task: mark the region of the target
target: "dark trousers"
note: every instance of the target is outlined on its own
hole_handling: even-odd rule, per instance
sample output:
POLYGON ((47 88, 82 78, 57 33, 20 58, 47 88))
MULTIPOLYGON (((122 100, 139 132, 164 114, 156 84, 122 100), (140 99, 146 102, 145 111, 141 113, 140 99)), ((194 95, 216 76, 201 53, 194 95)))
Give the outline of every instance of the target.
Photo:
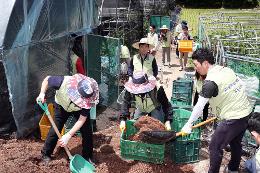
MULTIPOLYGON (((86 159, 92 158, 93 150, 93 137, 92 139, 93 134, 90 120, 90 116, 88 116, 86 121, 83 125, 80 130, 82 138, 82 156, 86 159)), ((80 111, 76 112, 67 112, 60 106, 56 104, 55 105, 55 112, 54 121, 60 133, 69 116, 73 116, 77 119, 78 119, 80 115, 80 111)), ((44 146, 42 150, 42 154, 49 156, 51 156, 56 146, 58 139, 58 137, 55 132, 53 128, 51 128, 47 136, 44 146)))
POLYGON ((242 139, 248 124, 248 120, 249 116, 243 118, 235 120, 226 120, 219 123, 213 135, 209 146, 210 156, 210 164, 209 173, 219 173, 219 171, 223 155, 223 149, 229 144, 231 148, 231 159, 228 165, 229 170, 234 171, 238 171, 242 153, 242 148, 241 141, 242 139))

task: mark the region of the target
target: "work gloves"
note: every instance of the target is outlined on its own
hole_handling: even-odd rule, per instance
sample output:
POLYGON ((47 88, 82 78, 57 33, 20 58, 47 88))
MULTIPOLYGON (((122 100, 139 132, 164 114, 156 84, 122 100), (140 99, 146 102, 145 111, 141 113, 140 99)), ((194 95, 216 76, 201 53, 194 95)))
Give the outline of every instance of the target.
POLYGON ((182 134, 182 136, 186 135, 191 133, 192 129, 192 124, 189 122, 187 122, 183 127, 181 130, 182 134))
POLYGON ((36 99, 37 104, 39 102, 40 102, 44 103, 45 101, 45 94, 44 93, 40 93, 38 97, 36 99))
POLYGON ((65 147, 68 143, 71 138, 72 137, 70 133, 69 132, 65 134, 65 136, 64 134, 60 140, 59 138, 59 142, 61 146, 61 147, 65 147))
POLYGON ((122 120, 120 123, 120 129, 121 133, 125 131, 126 127, 126 125, 125 121, 122 120))
POLYGON ((169 131, 171 130, 171 126, 170 121, 166 121, 165 124, 165 128, 168 132, 169 131))

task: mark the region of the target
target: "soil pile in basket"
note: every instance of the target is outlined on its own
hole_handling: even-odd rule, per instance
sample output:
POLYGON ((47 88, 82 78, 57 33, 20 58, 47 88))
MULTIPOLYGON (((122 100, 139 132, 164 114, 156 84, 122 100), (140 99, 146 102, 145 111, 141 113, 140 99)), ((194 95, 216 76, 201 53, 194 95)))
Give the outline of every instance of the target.
POLYGON ((135 141, 139 141, 149 143, 154 143, 154 141, 152 141, 142 132, 147 131, 164 131, 165 129, 165 127, 163 123, 162 123, 158 120, 152 117, 148 116, 141 116, 134 124, 134 125, 138 130, 138 132, 136 134, 129 137, 129 140, 135 141))

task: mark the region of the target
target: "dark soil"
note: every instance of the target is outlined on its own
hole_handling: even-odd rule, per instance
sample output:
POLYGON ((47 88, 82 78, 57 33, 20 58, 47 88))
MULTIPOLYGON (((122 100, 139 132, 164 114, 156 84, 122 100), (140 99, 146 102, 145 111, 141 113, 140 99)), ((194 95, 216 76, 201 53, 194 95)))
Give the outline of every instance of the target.
MULTIPOLYGON (((188 164, 184 165, 176 165, 167 157, 164 163, 160 165, 137 161, 125 160, 120 157, 120 136, 119 123, 112 118, 111 122, 109 117, 113 117, 118 113, 112 109, 108 109, 97 119, 99 131, 94 134, 94 156, 97 161, 97 173, 123 173, 121 172, 130 173, 169 173, 176 172, 174 173, 192 172, 193 166, 188 164), (105 125, 106 129, 100 130, 102 125, 105 125)), ((53 159, 48 165, 41 161, 41 150, 45 141, 37 140, 24 140, 10 139, 8 140, 0 139, 0 172, 3 173, 70 173, 68 158, 63 149, 57 147, 54 152, 53 159)), ((70 141, 68 146, 72 154, 81 154, 81 138, 74 136, 70 141)))

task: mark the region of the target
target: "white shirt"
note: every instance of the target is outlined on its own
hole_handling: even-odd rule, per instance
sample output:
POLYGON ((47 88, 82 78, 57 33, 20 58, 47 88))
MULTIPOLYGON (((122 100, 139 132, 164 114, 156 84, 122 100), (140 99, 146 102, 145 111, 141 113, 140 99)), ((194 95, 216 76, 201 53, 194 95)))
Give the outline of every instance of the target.
POLYGON ((152 50, 153 50, 157 51, 159 46, 158 35, 157 33, 150 33, 149 31, 147 38, 149 43, 150 43, 155 46, 152 50))

